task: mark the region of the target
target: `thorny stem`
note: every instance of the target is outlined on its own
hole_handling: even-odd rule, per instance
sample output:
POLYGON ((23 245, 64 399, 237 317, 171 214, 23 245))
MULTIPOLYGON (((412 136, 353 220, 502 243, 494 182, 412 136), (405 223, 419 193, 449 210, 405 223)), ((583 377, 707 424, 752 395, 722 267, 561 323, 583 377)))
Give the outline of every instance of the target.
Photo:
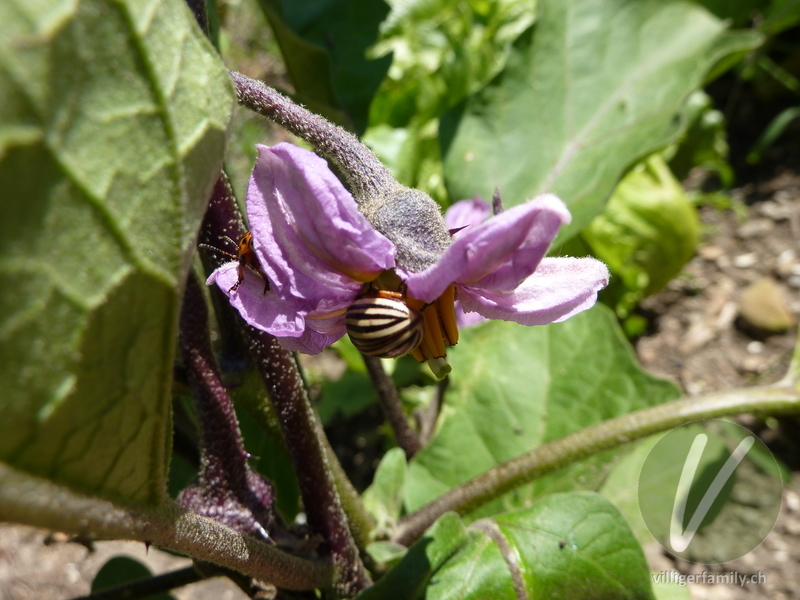
MULTIPOLYGON (((318 424, 293 355, 279 346, 275 337, 242 323, 244 333, 278 418, 286 445, 296 472, 309 526, 322 535, 337 567, 337 591, 341 596, 350 597, 371 583, 361 561, 335 486, 327 459, 325 435, 318 424)), ((238 239, 245 233, 233 196, 225 192, 225 186, 216 186, 203 225, 203 236, 207 239, 222 239, 225 235, 238 239)))
POLYGON ((129 600, 133 598, 143 598, 166 592, 205 579, 192 565, 185 568, 146 578, 129 582, 76 598, 75 600, 129 600))
POLYGON ((374 153, 353 135, 319 116, 296 104, 269 86, 236 72, 230 72, 230 76, 236 87, 239 104, 266 116, 294 134, 310 143, 339 166, 347 179, 357 200, 368 197, 380 195, 398 185, 389 171, 377 158, 374 153))
POLYGON ((403 409, 399 394, 391 378, 387 375, 379 358, 363 355, 363 359, 377 394, 381 408, 394 433, 398 446, 404 451, 409 461, 422 447, 419 435, 410 425, 403 409))
POLYGON ((218 565, 268 581, 279 587, 296 590, 326 589, 331 586, 332 566, 329 561, 311 561, 293 556, 255 538, 236 531, 214 520, 197 515, 170 501, 155 509, 142 508, 125 509, 108 501, 80 494, 41 478, 27 474, 0 463, 0 512, 6 520, 79 535, 86 539, 121 539, 136 540, 218 565))
POLYGON ((408 546, 417 539, 443 514, 450 511, 465 514, 521 485, 601 451, 619 446, 632 441, 694 421, 749 412, 763 414, 796 412, 800 410, 800 390, 794 385, 782 384, 750 388, 678 400, 610 419, 539 447, 521 456, 501 464, 457 487, 425 506, 401 519, 393 537, 394 542, 408 546))

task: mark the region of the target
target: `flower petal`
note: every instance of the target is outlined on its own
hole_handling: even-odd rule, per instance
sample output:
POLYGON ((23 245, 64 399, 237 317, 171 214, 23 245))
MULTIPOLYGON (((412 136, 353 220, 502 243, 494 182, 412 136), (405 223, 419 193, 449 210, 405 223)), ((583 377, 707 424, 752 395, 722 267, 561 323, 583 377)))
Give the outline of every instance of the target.
POLYGON ((262 244, 264 253, 268 254, 274 249, 266 247, 272 240, 280 242, 284 248, 283 253, 298 263, 292 266, 313 278, 321 271, 330 270, 362 282, 370 280, 381 271, 394 267, 395 247, 389 240, 375 230, 359 211, 353 198, 331 171, 325 161, 308 150, 286 143, 282 143, 273 147, 259 146, 259 158, 255 166, 248 191, 247 212, 254 238, 262 244), (261 226, 265 221, 275 226, 261 233, 261 226))
POLYGON ((562 321, 577 313, 587 309, 595 304, 598 291, 608 285, 609 273, 605 264, 593 258, 556 257, 543 259, 533 275, 511 292, 498 292, 464 286, 459 289, 459 300, 464 310, 477 312, 487 318, 513 321, 525 325, 540 325, 562 321))
POLYGON ((306 310, 298 310, 295 303, 284 301, 271 290, 264 294, 263 280, 256 274, 246 270, 243 282, 234 291, 230 291, 238 279, 238 262, 229 262, 213 272, 207 281, 208 285, 216 283, 226 295, 245 321, 256 328, 267 332, 277 337, 282 347, 294 351, 299 351, 308 354, 317 354, 344 335, 346 329, 341 311, 328 318, 316 318, 306 310))
POLYGON ((491 209, 489 204, 477 196, 471 200, 462 200, 455 203, 447 209, 444 215, 444 219, 448 228, 452 230, 481 224, 491 213, 491 209))
POLYGON ((303 315, 285 302, 281 301, 271 290, 265 295, 263 291, 263 283, 257 275, 245 271, 245 278, 235 291, 231 291, 238 278, 238 262, 229 262, 214 271, 206 282, 210 285, 216 283, 221 290, 227 295, 231 303, 239 312, 246 322, 257 328, 268 332, 276 336, 291 336, 295 337, 301 335, 305 329, 303 315))
POLYGON ((454 282, 472 287, 504 291, 512 290, 533 272, 543 257, 561 225, 570 222, 570 215, 562 201, 552 194, 546 194, 538 197, 524 204, 511 208, 475 227, 471 227, 458 236, 436 264, 422 272, 410 274, 406 282, 411 296, 429 303, 439 296, 450 283, 454 282))
POLYGON ((459 330, 477 325, 487 321, 488 319, 476 312, 466 312, 460 302, 456 301, 455 306, 456 322, 459 330))

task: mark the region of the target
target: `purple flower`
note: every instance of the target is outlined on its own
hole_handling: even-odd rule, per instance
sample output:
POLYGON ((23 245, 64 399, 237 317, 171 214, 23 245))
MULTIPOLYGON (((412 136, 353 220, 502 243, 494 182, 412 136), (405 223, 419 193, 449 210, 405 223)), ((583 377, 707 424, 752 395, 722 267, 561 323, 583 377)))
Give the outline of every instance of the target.
POLYGON ((439 359, 444 366, 445 347, 458 342, 454 303, 456 296, 466 315, 515 321, 528 326, 560 321, 592 306, 609 277, 605 264, 591 258, 544 257, 560 226, 571 219, 563 201, 548 193, 485 220, 489 213, 488 205, 479 199, 459 202, 449 209, 444 217, 449 228, 466 227, 454 234, 453 242, 436 263, 421 272, 407 272, 395 263, 395 246, 374 228, 358 210, 355 200, 328 168, 324 160, 302 148, 283 143, 270 148, 261 145, 247 194, 247 210, 256 256, 271 285, 265 296, 263 281, 255 274, 246 272, 243 284, 231 291, 239 275, 236 261, 222 266, 209 277, 208 284, 217 283, 247 322, 276 336, 284 348, 315 354, 345 334, 345 309, 371 288, 403 292, 408 305, 424 313, 423 344, 412 353, 420 360, 439 359))

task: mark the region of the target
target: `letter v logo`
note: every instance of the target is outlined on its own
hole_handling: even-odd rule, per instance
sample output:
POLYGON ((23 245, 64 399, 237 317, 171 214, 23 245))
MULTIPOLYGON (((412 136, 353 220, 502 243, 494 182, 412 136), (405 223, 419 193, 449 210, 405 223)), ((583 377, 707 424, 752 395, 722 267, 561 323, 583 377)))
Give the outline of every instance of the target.
POLYGON ((685 460, 676 492, 671 519, 669 540, 673 550, 678 553, 685 551, 688 547, 698 529, 725 485, 755 442, 754 436, 749 436, 742 439, 720 470, 705 493, 685 529, 682 530, 685 514, 686 505, 695 475, 708 439, 707 434, 698 434, 695 438, 685 460))

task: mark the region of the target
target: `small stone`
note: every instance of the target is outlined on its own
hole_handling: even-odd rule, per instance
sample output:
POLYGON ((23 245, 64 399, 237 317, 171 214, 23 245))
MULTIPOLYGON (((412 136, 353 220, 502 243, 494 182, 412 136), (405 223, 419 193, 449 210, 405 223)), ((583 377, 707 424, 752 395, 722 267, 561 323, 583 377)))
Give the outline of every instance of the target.
MULTIPOLYGON (((776 270, 779 276, 783 278, 787 278, 793 274, 793 270, 796 266, 800 270, 800 262, 797 262, 797 255, 794 249, 787 249, 779 254, 776 260, 776 270)), ((800 274, 799 270, 797 274, 800 274)))
POLYGON ((769 232, 773 229, 774 225, 773 220, 766 218, 761 218, 759 219, 752 219, 746 222, 737 229, 737 236, 743 239, 758 237, 762 236, 769 232))
POLYGON ((733 263, 735 267, 740 268, 749 268, 757 264, 758 260, 758 255, 754 252, 750 253, 744 254, 738 256, 734 258, 733 263))
POLYGON ((791 204, 773 201, 766 201, 760 204, 759 211, 760 213, 774 221, 779 221, 791 219, 793 209, 791 204))
POLYGON ((794 325, 795 318, 790 309, 779 284, 770 278, 762 278, 747 287, 743 291, 739 300, 739 313, 745 323, 757 329, 767 333, 778 333, 786 331, 794 325))
POLYGON ((800 512, 800 496, 795 492, 791 490, 787 490, 785 494, 786 505, 790 512, 800 512))
POLYGON ((764 357, 756 355, 746 355, 741 362, 741 369, 745 372, 759 374, 765 372, 766 366, 764 357))
POLYGON ((699 256, 705 260, 711 261, 715 261, 725 254, 725 250, 721 247, 710 245, 705 245, 699 247, 697 251, 699 256))

